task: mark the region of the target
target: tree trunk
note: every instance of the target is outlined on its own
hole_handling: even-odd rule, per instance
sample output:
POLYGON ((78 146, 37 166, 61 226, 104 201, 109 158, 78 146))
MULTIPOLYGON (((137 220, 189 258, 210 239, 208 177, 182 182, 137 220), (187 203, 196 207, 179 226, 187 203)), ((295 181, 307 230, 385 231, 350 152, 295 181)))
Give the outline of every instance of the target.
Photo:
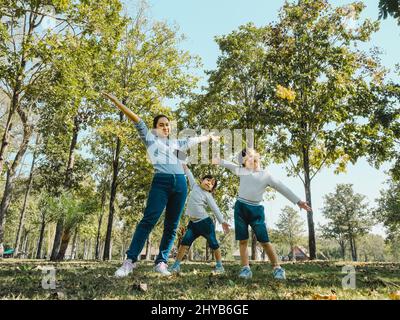
POLYGON ((45 230, 46 222, 44 218, 42 218, 40 233, 39 238, 38 246, 36 254, 36 259, 41 259, 41 256, 42 246, 45 230))
POLYGON ((87 241, 85 238, 84 242, 83 255, 83 260, 87 260, 87 256, 88 250, 87 241))
POLYGON ((111 238, 110 246, 110 250, 108 258, 108 260, 112 260, 112 255, 113 245, 113 241, 111 238))
POLYGON ((22 251, 25 258, 27 257, 27 252, 28 236, 28 232, 25 231, 23 243, 23 247, 22 245, 23 250, 22 251))
POLYGON ((17 233, 15 244, 14 248, 15 248, 14 256, 15 255, 17 255, 20 246, 21 234, 25 218, 25 214, 26 210, 27 202, 31 188, 33 179, 33 172, 37 154, 37 148, 39 141, 39 134, 37 134, 36 140, 35 144, 36 148, 33 154, 32 163, 31 165, 27 188, 24 196, 24 200, 20 215, 20 218, 17 233))
POLYGON ((257 239, 255 234, 252 229, 251 232, 251 260, 256 260, 257 258, 257 239))
MULTIPOLYGON (((310 207, 312 207, 311 194, 311 188, 310 171, 309 154, 309 150, 305 147, 303 147, 303 152, 304 174, 304 183, 306 199, 310 207)), ((309 250, 310 260, 314 260, 316 257, 316 248, 315 231, 313 217, 313 211, 307 212, 307 216, 309 240, 309 250)))
POLYGON ((73 240, 73 244, 71 252, 71 260, 72 260, 76 259, 77 255, 78 243, 78 229, 76 229, 74 235, 73 240))
MULTIPOLYGON (((116 196, 118 183, 117 183, 119 171, 119 162, 121 147, 121 141, 118 136, 116 142, 116 147, 114 155, 113 164, 113 173, 111 187, 110 195, 109 212, 108 222, 105 243, 103 256, 103 260, 109 260, 111 253, 111 244, 112 228, 115 209, 114 204, 115 206, 115 202, 116 196)), ((123 120, 123 114, 121 111, 119 114, 121 123, 123 120)))
POLYGON ((3 171, 3 167, 5 159, 5 155, 6 155, 9 143, 10 138, 10 134, 12 127, 12 118, 15 113, 15 110, 12 110, 10 105, 10 110, 8 115, 6 124, 5 126, 1 144, 0 151, 0 175, 2 176, 3 171))
POLYGON ((340 241, 339 243, 340 247, 342 260, 345 260, 345 245, 344 241, 340 241))
POLYGON ((292 259, 290 260, 295 261, 296 261, 296 256, 295 247, 292 245, 291 245, 292 259))
POLYGON ((59 251, 56 257, 56 260, 59 261, 64 259, 65 254, 68 247, 69 241, 71 237, 71 230, 69 229, 65 229, 67 230, 64 230, 59 251))
POLYGON ((50 260, 53 261, 57 260, 57 257, 59 250, 61 242, 61 239, 63 231, 63 223, 64 225, 63 219, 58 219, 55 232, 54 238, 52 251, 51 255, 50 260))
MULTIPOLYGON (((74 153, 77 143, 77 139, 80 128, 79 113, 74 118, 74 126, 70 146, 69 150, 69 154, 66 172, 65 176, 64 185, 65 190, 69 190, 72 185, 72 176, 75 160, 74 153)), ((66 235, 64 229, 64 217, 60 217, 57 222, 56 234, 55 235, 52 255, 50 260, 61 260, 64 258, 65 252, 61 253, 61 247, 64 251, 68 247, 68 243, 61 243, 64 241, 69 241, 70 235, 66 235)))
POLYGON ((2 199, 0 207, 0 244, 3 244, 4 232, 5 220, 11 201, 12 193, 14 186, 14 181, 16 170, 20 163, 20 162, 26 151, 28 146, 29 140, 32 134, 32 126, 28 124, 28 120, 25 113, 22 110, 18 109, 18 113, 20 117, 23 124, 23 139, 20 145, 17 153, 10 167, 7 171, 7 175, 6 182, 2 199))
POLYGON ((93 246, 92 239, 89 239, 89 247, 88 256, 88 260, 93 260, 93 246))
POLYGON ((356 244, 354 236, 352 236, 350 241, 351 243, 351 247, 352 257, 353 261, 358 261, 357 253, 356 244))
POLYGON ((101 212, 100 216, 98 220, 98 224, 96 240, 95 255, 95 259, 98 260, 100 259, 100 248, 101 234, 101 230, 102 222, 104 214, 106 197, 106 188, 103 188, 102 192, 101 207, 101 212))

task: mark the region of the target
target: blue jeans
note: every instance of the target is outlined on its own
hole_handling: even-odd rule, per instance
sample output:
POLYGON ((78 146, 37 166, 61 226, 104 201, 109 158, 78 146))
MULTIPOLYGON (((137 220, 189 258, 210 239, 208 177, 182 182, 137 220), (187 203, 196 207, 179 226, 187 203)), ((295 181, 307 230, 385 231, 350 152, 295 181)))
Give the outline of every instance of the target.
POLYGON ((210 248, 214 250, 219 249, 219 244, 216 238, 215 226, 211 218, 207 218, 198 222, 194 222, 190 221, 187 227, 187 230, 181 242, 181 245, 190 247, 195 240, 200 236, 202 236, 207 239, 210 248))
POLYGON ((185 174, 174 174, 156 173, 153 179, 148 197, 145 211, 143 217, 137 226, 132 239, 131 245, 126 253, 128 259, 132 259, 133 262, 137 261, 139 255, 142 250, 149 235, 165 209, 164 229, 159 249, 159 253, 156 259, 155 263, 163 262, 167 263, 170 251, 172 247, 181 215, 184 207, 187 195, 187 186, 185 174))

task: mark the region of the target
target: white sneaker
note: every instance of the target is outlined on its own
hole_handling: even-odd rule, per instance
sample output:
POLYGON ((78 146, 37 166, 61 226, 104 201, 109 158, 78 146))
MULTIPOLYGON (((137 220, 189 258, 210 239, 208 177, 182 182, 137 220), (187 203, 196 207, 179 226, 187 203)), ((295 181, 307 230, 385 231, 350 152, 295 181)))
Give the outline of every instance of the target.
POLYGON ((172 273, 168 271, 168 267, 166 263, 162 262, 159 262, 154 268, 155 272, 159 273, 164 276, 170 276, 171 274, 172 273))
POLYGON ((132 262, 132 260, 128 259, 126 259, 123 263, 121 267, 115 272, 115 277, 120 278, 128 276, 137 266, 137 264, 132 262))

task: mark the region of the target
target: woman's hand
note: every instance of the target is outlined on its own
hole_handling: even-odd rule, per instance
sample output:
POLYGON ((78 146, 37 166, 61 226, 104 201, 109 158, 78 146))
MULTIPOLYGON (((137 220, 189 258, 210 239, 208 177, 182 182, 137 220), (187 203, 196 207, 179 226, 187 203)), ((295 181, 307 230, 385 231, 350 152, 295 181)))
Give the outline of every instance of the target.
POLYGON ((114 103, 118 109, 122 111, 128 118, 136 123, 137 123, 141 120, 140 117, 133 112, 128 108, 113 95, 105 92, 102 92, 102 94, 114 103))
POLYGON ((102 95, 106 97, 110 100, 115 104, 121 103, 114 95, 104 92, 102 92, 102 95))
POLYGON ((299 201, 297 204, 300 208, 305 210, 309 212, 310 211, 312 211, 312 209, 308 204, 307 202, 303 201, 299 201))

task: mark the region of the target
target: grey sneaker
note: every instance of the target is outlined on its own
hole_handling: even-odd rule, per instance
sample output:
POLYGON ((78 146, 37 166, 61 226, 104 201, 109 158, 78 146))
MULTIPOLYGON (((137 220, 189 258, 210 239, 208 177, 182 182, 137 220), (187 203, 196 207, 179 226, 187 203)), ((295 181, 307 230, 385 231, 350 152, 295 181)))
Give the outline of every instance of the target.
POLYGON ((283 268, 279 267, 280 268, 275 268, 273 271, 274 278, 280 280, 284 280, 286 279, 285 270, 283 268))
POLYGON ((164 276, 169 276, 172 274, 168 271, 168 267, 167 264, 163 262, 159 262, 154 268, 155 272, 159 273, 164 276))
POLYGON ((240 272, 239 274, 239 278, 245 279, 249 279, 252 278, 252 272, 249 267, 243 267, 240 272))
POLYGON ((181 269, 179 264, 175 263, 172 265, 173 266, 169 268, 169 272, 174 273, 178 273, 176 274, 180 273, 181 269))
POLYGON ((213 272, 217 274, 221 274, 225 273, 225 270, 223 266, 222 265, 220 266, 216 266, 213 271, 213 272))
POLYGON ((128 276, 137 266, 137 264, 132 262, 132 260, 128 259, 126 259, 123 263, 121 267, 115 272, 115 277, 120 278, 122 278, 128 276))

